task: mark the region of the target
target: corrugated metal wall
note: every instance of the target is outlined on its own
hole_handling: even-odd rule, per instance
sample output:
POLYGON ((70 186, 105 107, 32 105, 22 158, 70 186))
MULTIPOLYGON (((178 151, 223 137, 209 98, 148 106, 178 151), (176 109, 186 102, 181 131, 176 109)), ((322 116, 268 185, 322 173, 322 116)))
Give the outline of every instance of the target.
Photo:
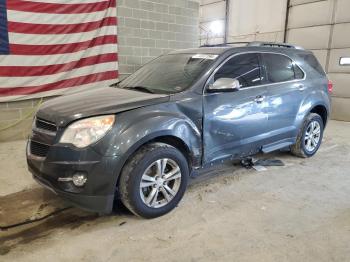
MULTIPOLYGON (((294 44, 300 45, 313 51, 328 74, 330 79, 334 82, 333 105, 332 119, 350 121, 350 66, 341 66, 339 62, 341 57, 350 57, 350 0, 290 0, 290 6, 288 18, 288 22, 287 41, 294 44)), ((229 24, 228 35, 228 41, 283 41, 287 9, 287 0, 230 0, 229 24)), ((201 14, 201 22, 205 21, 209 22, 219 18, 224 19, 223 7, 212 7, 224 1, 202 0, 201 14), (215 2, 209 7, 204 7, 207 2, 215 2)), ((220 38, 215 38, 209 39, 209 43, 222 42, 223 36, 220 38)))
POLYGON ((324 0, 320 1, 310 0, 291 0, 291 4, 289 14, 289 18, 287 40, 289 42, 298 44, 313 51, 327 72, 330 79, 334 82, 333 105, 332 119, 350 121, 350 66, 340 66, 340 57, 350 57, 350 0, 324 0))
POLYGON ((231 41, 279 41, 277 42, 283 41, 287 1, 281 0, 234 0, 230 0, 230 19, 228 40, 231 41))
MULTIPOLYGON (((284 36, 284 28, 287 2, 284 0, 228 0, 230 2, 229 7, 229 24, 227 38, 228 42, 247 41, 282 41, 284 36)), ((200 36, 201 44, 211 44, 222 43, 224 38, 224 31, 220 34, 216 34, 210 30, 210 26, 213 21, 220 21, 224 26, 226 14, 226 0, 201 0, 200 13, 200 22, 201 34, 200 36)))
POLYGON ((225 35, 224 27, 226 15, 226 0, 202 0, 200 7, 200 45, 211 44, 216 44, 224 42, 224 33, 225 35), (215 30, 212 30, 211 25, 213 21, 216 21, 222 29, 221 32, 215 32, 215 30))

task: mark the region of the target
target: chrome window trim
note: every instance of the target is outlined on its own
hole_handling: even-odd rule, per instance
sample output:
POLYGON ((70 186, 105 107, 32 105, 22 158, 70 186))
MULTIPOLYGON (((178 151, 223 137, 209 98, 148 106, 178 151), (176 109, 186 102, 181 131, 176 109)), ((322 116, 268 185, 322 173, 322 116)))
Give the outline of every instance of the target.
POLYGON ((240 52, 232 55, 225 59, 214 71, 208 78, 205 84, 205 88, 203 90, 203 95, 206 94, 213 94, 220 93, 222 92, 218 92, 212 93, 206 92, 210 80, 224 64, 234 57, 239 55, 248 54, 275 54, 284 56, 290 59, 294 65, 298 66, 304 74, 304 77, 301 79, 297 79, 281 82, 272 83, 254 86, 247 87, 240 89, 242 90, 246 90, 254 88, 265 87, 269 86, 282 84, 289 83, 304 81, 305 80, 307 75, 304 69, 296 63, 294 59, 287 55, 282 53, 266 51, 249 51, 245 52, 240 52))

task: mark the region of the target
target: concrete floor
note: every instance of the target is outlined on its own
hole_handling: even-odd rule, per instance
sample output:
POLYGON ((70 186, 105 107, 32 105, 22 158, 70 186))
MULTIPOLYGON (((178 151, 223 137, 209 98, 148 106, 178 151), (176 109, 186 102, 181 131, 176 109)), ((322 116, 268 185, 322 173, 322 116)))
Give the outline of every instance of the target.
MULTIPOLYGON (((286 167, 269 167, 267 171, 261 172, 230 166, 224 166, 217 170, 204 175, 193 183, 178 208, 166 216, 152 220, 142 220, 123 210, 114 215, 102 217, 76 209, 70 209, 47 220, 6 231, 0 232, 0 261, 164 261, 306 261, 350 261, 350 123, 336 122, 332 121, 328 126, 324 142, 318 154, 312 158, 307 160, 293 157, 286 153, 276 153, 271 156, 285 161, 286 167)), ((24 141, 0 144, 0 226, 22 221, 29 217, 40 217, 58 208, 66 206, 64 202, 35 184, 26 170, 24 154, 24 141)))

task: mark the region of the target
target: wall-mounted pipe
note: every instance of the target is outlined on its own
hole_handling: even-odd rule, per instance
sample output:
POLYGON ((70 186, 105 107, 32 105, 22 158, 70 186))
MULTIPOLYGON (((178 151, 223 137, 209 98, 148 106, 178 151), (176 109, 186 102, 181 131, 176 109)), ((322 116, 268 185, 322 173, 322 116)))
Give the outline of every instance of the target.
POLYGON ((226 44, 228 39, 229 31, 229 21, 230 9, 229 11, 230 7, 230 0, 226 0, 225 18, 225 24, 224 39, 224 43, 226 44))
POLYGON ((284 42, 287 42, 288 25, 289 21, 290 4, 292 2, 289 0, 287 0, 287 4, 286 11, 285 19, 284 34, 284 42))

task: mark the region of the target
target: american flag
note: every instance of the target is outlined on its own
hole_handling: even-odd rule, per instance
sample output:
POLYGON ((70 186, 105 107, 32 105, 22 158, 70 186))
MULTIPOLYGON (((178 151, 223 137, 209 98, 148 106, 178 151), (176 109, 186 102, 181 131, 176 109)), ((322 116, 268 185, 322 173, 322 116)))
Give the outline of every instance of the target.
POLYGON ((72 90, 83 90, 100 86, 114 82, 118 76, 117 35, 116 0, 0 0, 0 102, 11 101, 62 94, 72 90))

